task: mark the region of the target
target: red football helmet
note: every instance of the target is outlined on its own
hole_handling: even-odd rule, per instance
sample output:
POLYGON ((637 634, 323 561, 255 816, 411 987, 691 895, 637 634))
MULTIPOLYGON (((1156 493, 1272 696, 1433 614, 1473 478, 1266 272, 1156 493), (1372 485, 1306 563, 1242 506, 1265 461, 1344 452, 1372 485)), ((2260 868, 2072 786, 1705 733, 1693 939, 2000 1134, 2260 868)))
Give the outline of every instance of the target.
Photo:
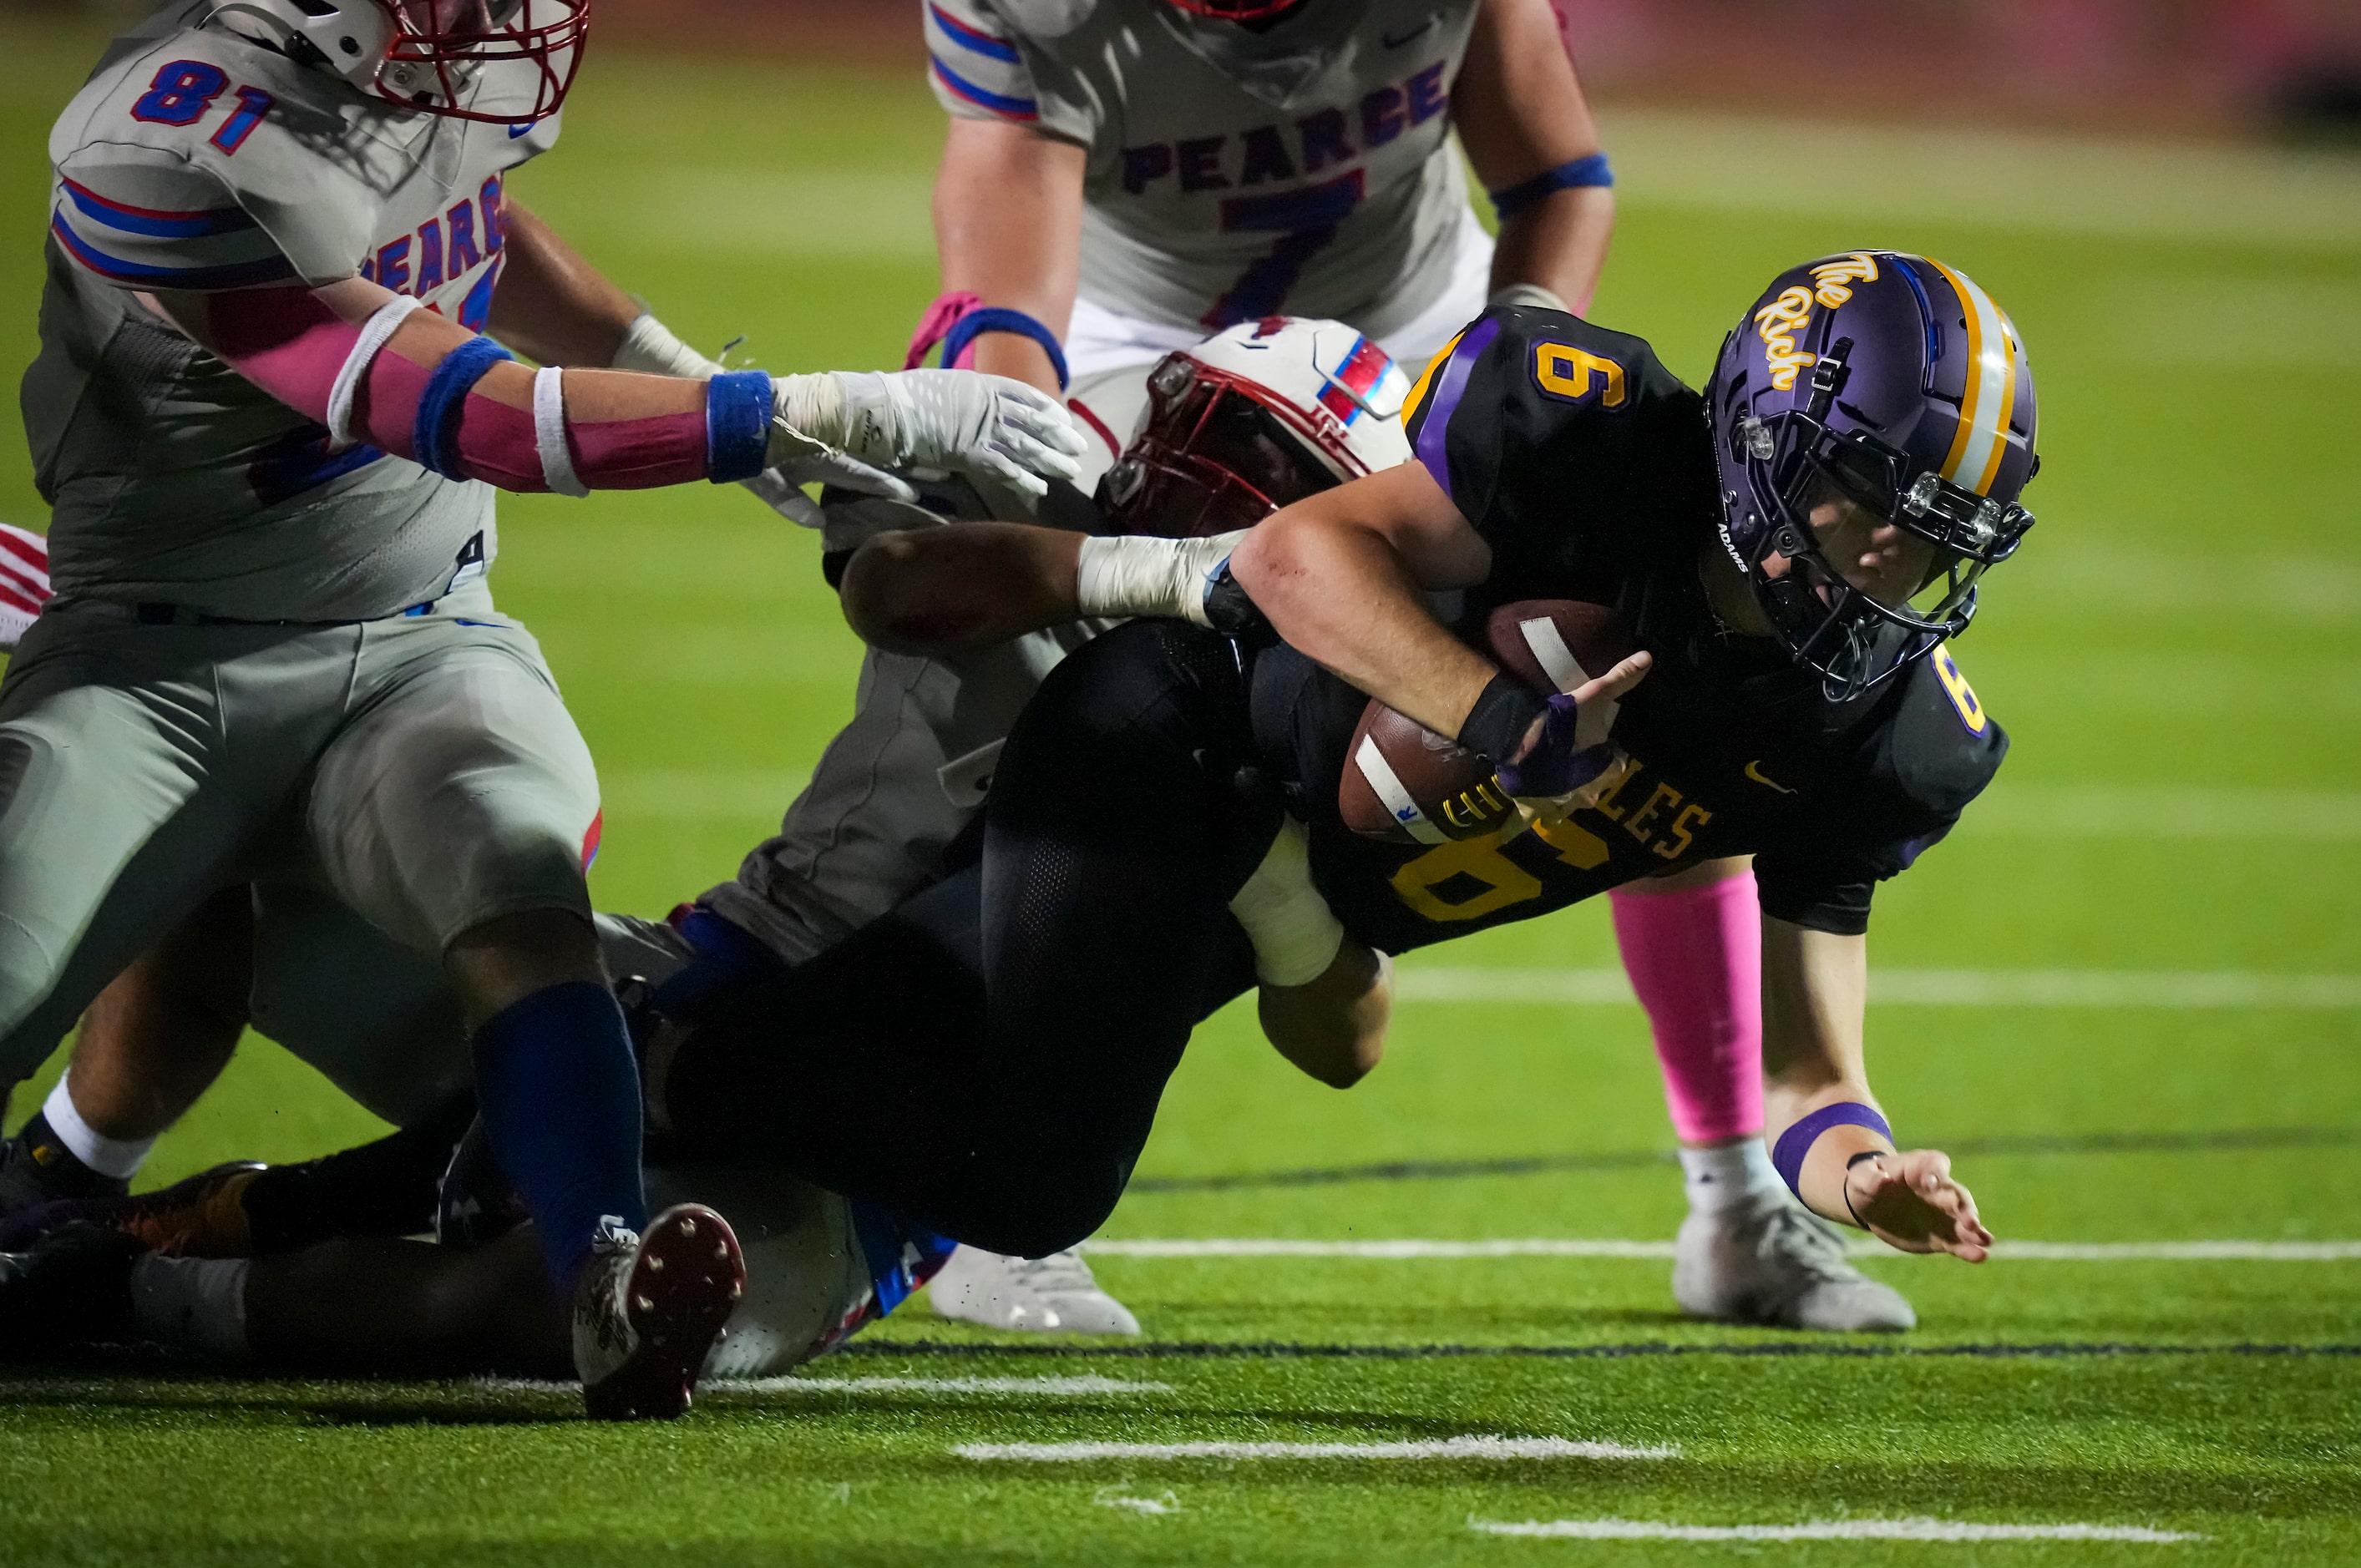
POLYGON ((1101 505, 1123 532, 1197 538, 1251 526, 1282 506, 1410 458, 1400 418, 1409 379, 1378 345, 1353 328, 1334 322, 1276 317, 1235 326, 1194 347, 1168 355, 1148 376, 1148 404, 1140 427, 1098 487, 1101 505))
POLYGON ((412 111, 467 120, 522 126, 544 120, 559 110, 578 70, 588 22, 589 0, 229 0, 217 14, 260 19, 288 45, 299 39, 309 49, 290 49, 300 59, 316 51, 328 69, 377 98, 412 111))

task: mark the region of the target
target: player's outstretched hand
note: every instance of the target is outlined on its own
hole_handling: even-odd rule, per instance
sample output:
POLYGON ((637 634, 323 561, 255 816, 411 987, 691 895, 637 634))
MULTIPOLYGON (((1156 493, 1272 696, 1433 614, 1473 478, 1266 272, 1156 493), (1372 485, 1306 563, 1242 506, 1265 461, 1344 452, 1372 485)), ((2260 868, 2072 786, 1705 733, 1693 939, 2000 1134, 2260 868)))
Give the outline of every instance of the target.
POLYGON ((1536 802, 1568 802, 1615 762, 1618 753, 1608 739, 1617 701, 1643 680, 1653 660, 1646 652, 1631 653, 1603 674, 1583 684, 1574 693, 1551 696, 1548 709, 1521 751, 1497 768, 1499 782, 1510 796, 1536 802))
POLYGON ((1048 479, 1078 477, 1086 444, 1063 407, 1053 397, 1013 378, 960 370, 923 369, 883 374, 840 375, 847 401, 847 454, 884 468, 933 467, 988 477, 1036 497, 1046 494, 1048 479))
POLYGON ((1994 1239, 1980 1220, 1971 1193, 1951 1176, 1949 1156, 1936 1150, 1911 1150, 1861 1160, 1845 1172, 1845 1194, 1852 1212, 1879 1239, 1900 1250, 1914 1253, 1948 1252, 1968 1262, 1984 1262, 1994 1239))

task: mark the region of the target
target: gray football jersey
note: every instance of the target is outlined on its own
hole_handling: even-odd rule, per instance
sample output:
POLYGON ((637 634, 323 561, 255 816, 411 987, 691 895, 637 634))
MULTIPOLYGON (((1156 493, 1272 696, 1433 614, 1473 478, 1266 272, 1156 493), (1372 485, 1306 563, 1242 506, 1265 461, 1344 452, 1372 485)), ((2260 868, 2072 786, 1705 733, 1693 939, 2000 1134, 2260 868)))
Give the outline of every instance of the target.
POLYGON ((1162 0, 923 0, 932 87, 952 115, 1031 125, 1088 148, 1081 278, 1083 297, 1122 314, 1210 330, 1279 313, 1346 319, 1381 338, 1403 325, 1443 293, 1468 193, 1450 136, 1450 97, 1476 16, 1476 0, 1313 0, 1263 32, 1195 16, 1162 0))
MULTIPOLYGON (((520 127, 403 112, 205 18, 209 0, 169 6, 115 44, 54 126, 49 148, 56 177, 38 357, 25 376, 22 404, 41 490, 55 509, 49 536, 52 578, 60 596, 171 603, 236 619, 317 620, 376 618, 434 598, 483 571, 496 551, 491 489, 477 481, 450 481, 367 444, 334 452, 324 428, 276 400, 164 324, 134 297, 140 290, 216 291, 370 278, 477 330, 485 326, 503 258, 503 173, 555 142, 556 119, 520 127)), ((479 103, 514 82, 489 69, 468 89, 479 103)))

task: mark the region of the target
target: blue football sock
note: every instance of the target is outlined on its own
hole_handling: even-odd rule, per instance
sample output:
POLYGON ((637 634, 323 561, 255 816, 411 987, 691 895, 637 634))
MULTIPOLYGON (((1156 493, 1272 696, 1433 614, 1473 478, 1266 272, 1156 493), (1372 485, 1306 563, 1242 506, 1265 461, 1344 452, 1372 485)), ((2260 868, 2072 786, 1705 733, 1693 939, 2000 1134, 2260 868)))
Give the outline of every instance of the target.
POLYGON ((600 1217, 612 1214, 636 1231, 647 1223, 641 1168, 642 1102, 637 1075, 620 1010, 604 984, 578 981, 545 987, 511 1004, 478 1029, 471 1041, 480 1113, 499 1164, 533 1216, 554 1277, 568 1283, 587 1257, 600 1217))

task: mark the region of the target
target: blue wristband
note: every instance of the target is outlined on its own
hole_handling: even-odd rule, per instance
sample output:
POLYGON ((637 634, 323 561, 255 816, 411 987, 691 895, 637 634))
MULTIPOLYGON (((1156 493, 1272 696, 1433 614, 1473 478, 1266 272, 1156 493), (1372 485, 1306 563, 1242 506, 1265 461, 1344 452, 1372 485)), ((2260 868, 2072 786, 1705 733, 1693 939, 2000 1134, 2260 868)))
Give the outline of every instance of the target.
POLYGON ((1806 1155, 1821 1135, 1838 1125, 1857 1125, 1870 1128, 1892 1143, 1891 1127, 1876 1109, 1860 1102, 1839 1102, 1817 1109, 1797 1121, 1779 1137, 1773 1151, 1772 1163, 1791 1191, 1801 1201, 1800 1175, 1806 1155))
POLYGON ((416 461, 432 472, 447 478, 466 478, 456 442, 465 399, 475 384, 497 364, 515 356, 494 339, 478 334, 459 345, 434 365, 414 415, 412 441, 416 461))
POLYGON ((976 336, 991 332, 1009 333, 1030 338, 1043 348, 1051 362, 1061 392, 1069 384, 1068 367, 1058 338, 1045 324, 1024 312, 1003 307, 985 307, 967 313, 950 328, 941 340, 941 365, 950 367, 976 336))
POLYGON ((1614 181, 1606 153, 1599 152, 1565 163, 1511 187, 1489 192, 1499 222, 1505 223, 1550 194, 1561 190, 1580 187, 1611 187, 1614 181))
POLYGON ((714 483, 734 482, 755 477, 766 467, 770 429, 774 416, 773 379, 763 370, 723 371, 708 378, 707 401, 708 477, 714 483))

